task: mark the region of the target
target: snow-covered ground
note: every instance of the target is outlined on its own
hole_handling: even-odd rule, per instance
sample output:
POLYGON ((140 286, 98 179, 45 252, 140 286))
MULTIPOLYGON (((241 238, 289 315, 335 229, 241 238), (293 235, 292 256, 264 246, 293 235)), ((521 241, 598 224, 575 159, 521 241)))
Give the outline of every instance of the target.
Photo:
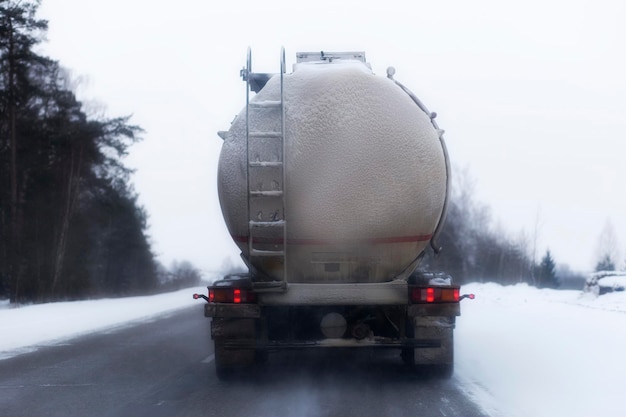
POLYGON ((476 300, 462 302, 462 316, 457 320, 456 341, 456 375, 467 393, 492 416, 542 417, 587 417, 591 416, 616 417, 626 415, 626 292, 608 294, 597 297, 577 291, 540 290, 524 285, 505 287, 494 284, 474 284, 463 287, 463 291, 476 293, 476 300))
MULTIPOLYGON (((612 293, 597 297, 577 291, 540 290, 524 285, 505 287, 494 284, 471 284, 463 287, 463 293, 474 292, 478 298, 462 301, 462 316, 457 320, 456 339, 456 379, 469 396, 489 414, 495 417, 586 417, 592 416, 615 417, 626 415, 624 395, 626 391, 626 292, 612 293)), ((207 291, 201 287, 155 296, 48 304, 11 308, 5 303, 0 305, 0 358, 7 358, 47 345, 54 345, 70 338, 96 331, 102 331, 151 319, 158 315, 193 305, 191 293, 207 291)))
POLYGON ((16 307, 9 306, 8 301, 0 301, 0 360, 35 350, 41 346, 53 345, 77 336, 129 325, 139 321, 149 320, 156 316, 201 303, 192 299, 193 292, 206 294, 206 287, 197 287, 159 295, 149 296, 54 303, 16 307))

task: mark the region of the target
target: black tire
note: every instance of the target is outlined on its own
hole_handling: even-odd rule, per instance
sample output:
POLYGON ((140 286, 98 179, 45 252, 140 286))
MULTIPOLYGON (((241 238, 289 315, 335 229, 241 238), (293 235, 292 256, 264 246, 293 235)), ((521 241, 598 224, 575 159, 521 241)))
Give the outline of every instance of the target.
POLYGON ((434 369, 433 370, 433 376, 443 379, 449 379, 453 376, 454 372, 454 362, 449 364, 435 365, 434 369))
POLYGON ((262 349, 258 349, 256 350, 256 354, 255 361, 256 359, 256 364, 264 364, 268 362, 269 358, 269 352, 266 350, 262 349))
POLYGON ((215 372, 218 379, 223 382, 230 381, 232 381, 235 377, 235 372, 230 368, 219 365, 216 361, 215 366, 215 372))
POLYGON ((223 347, 223 343, 221 341, 215 340, 214 347, 215 345, 215 356, 214 360, 215 368, 215 373, 219 380, 224 381, 232 379, 233 372, 231 370, 232 366, 226 364, 231 362, 229 359, 229 352, 223 347))
POLYGON ((413 366, 415 362, 414 357, 414 349, 412 348, 403 348, 401 351, 401 355, 400 353, 401 358, 406 365, 413 366))

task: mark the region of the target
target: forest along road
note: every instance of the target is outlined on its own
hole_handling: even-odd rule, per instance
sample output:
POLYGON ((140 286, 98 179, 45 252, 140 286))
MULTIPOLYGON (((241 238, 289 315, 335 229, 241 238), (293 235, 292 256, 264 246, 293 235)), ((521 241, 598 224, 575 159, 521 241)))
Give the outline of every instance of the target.
POLYGON ((13 358, 0 361, 0 417, 144 416, 155 417, 192 416, 257 417, 380 416, 484 416, 464 395, 455 379, 441 380, 416 376, 404 367, 396 351, 349 352, 295 351, 271 355, 268 362, 254 371, 222 383, 215 377, 213 349, 209 334, 209 319, 204 318, 201 304, 132 326, 80 338, 13 358))

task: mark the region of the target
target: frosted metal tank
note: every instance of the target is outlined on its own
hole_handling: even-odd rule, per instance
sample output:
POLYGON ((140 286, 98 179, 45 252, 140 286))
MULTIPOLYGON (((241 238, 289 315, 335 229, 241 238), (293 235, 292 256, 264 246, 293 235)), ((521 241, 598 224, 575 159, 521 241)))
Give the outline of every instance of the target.
MULTIPOLYGON (((250 105, 258 109, 253 112, 244 108, 225 134, 218 167, 218 189, 221 207, 230 234, 239 247, 256 280, 302 283, 374 283, 406 278, 414 269, 442 219, 447 189, 447 158, 440 134, 430 117, 412 96, 390 77, 376 76, 362 59, 311 59, 296 64, 292 73, 284 75, 282 83, 279 75, 273 76, 257 94, 250 98, 250 105), (250 256, 250 218, 261 223, 285 220, 285 257, 250 256), (251 187, 269 191, 284 189, 283 206, 275 209, 268 203, 258 203, 250 194, 251 187), (284 184, 257 172, 249 166, 255 161, 266 168, 273 164, 259 161, 284 161, 284 184), (268 132, 280 129, 282 108, 270 104, 279 102, 284 106, 284 136, 282 140, 269 137, 247 137, 251 124, 257 130, 268 132), (284 156, 279 145, 284 140, 284 156)), ((257 240, 270 246, 284 242, 268 227, 268 235, 257 240)))

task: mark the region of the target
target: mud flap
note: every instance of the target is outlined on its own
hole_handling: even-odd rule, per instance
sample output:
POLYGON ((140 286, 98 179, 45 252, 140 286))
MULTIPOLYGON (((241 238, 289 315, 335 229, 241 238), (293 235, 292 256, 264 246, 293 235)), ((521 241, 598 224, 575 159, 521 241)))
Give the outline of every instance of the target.
POLYGON ((431 339, 440 341, 440 347, 432 347, 414 349, 414 363, 418 371, 424 371, 442 376, 446 378, 452 376, 454 368, 454 345, 453 332, 455 324, 455 317, 414 317, 415 339, 431 339))
POLYGON ((256 353, 255 348, 255 320, 251 319, 213 318, 211 325, 211 335, 214 340, 215 352, 215 361, 216 373, 220 379, 225 379, 231 375, 233 371, 240 370, 255 364, 256 353))

